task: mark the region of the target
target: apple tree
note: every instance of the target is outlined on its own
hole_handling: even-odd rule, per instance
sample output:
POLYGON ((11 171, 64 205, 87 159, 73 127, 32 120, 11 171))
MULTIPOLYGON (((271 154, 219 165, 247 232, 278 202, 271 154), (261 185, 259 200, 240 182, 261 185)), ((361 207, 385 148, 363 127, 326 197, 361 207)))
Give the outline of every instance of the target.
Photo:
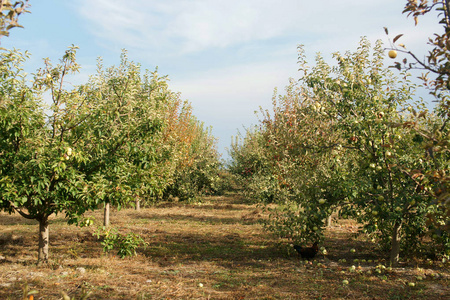
MULTIPOLYGON (((397 264, 402 241, 405 250, 417 245, 427 230, 423 221, 426 214, 435 209, 426 193, 404 170, 420 168, 420 163, 415 158, 425 153, 419 140, 402 126, 394 126, 399 123, 411 124, 414 113, 409 113, 425 107, 422 103, 413 101, 414 86, 410 81, 410 75, 404 72, 400 78, 395 77, 392 72, 383 66, 383 48, 379 41, 372 50, 367 40, 363 39, 356 53, 334 54, 338 65, 334 67, 326 67, 324 61, 319 61, 316 66, 309 69, 306 65, 301 69, 306 71, 302 82, 311 89, 315 97, 325 109, 324 119, 333 122, 343 137, 342 147, 352 151, 354 159, 350 173, 346 180, 337 181, 338 185, 345 185, 349 192, 341 205, 341 213, 355 218, 364 225, 364 233, 377 233, 372 237, 380 239, 383 245, 390 250, 390 259, 392 264, 397 264)), ((416 125, 425 129, 428 124, 422 121, 416 125)), ((329 195, 321 194, 328 201, 329 195)))
POLYGON ((217 186, 219 179, 219 169, 221 165, 220 158, 216 146, 216 140, 211 132, 212 127, 205 127, 204 123, 198 121, 195 117, 191 117, 189 124, 190 132, 190 140, 189 147, 184 150, 184 159, 180 160, 175 175, 175 180, 171 187, 174 192, 181 198, 190 199, 194 199, 200 195, 209 195, 214 194, 217 190, 217 186))
POLYGON ((261 148, 264 156, 270 160, 270 173, 279 181, 275 188, 282 190, 279 211, 274 213, 268 228, 301 242, 310 239, 320 239, 326 218, 334 210, 338 209, 341 216, 354 218, 364 225, 362 232, 378 239, 385 248, 390 250, 391 263, 396 264, 401 250, 415 249, 429 229, 424 221, 426 215, 435 210, 436 206, 431 203, 426 189, 404 171, 420 169, 425 161, 416 158, 426 154, 419 136, 408 131, 408 124, 427 129, 434 119, 433 114, 422 114, 418 120, 416 111, 425 109, 422 103, 413 101, 414 86, 410 81, 410 75, 404 72, 399 79, 384 64, 384 49, 379 41, 373 48, 366 39, 362 39, 360 46, 355 53, 334 54, 337 64, 329 66, 319 54, 316 59, 316 66, 308 66, 301 50, 299 58, 300 68, 303 76, 298 83, 291 83, 286 96, 281 98, 271 117, 268 113, 262 122, 260 134, 266 142, 266 146, 261 148))
POLYGON ((90 166, 92 170, 90 179, 98 183, 102 182, 105 193, 102 197, 105 205, 104 226, 109 225, 109 206, 113 205, 120 208, 126 196, 129 200, 152 196, 161 192, 165 187, 167 178, 161 175, 161 155, 158 147, 161 143, 159 136, 163 129, 165 112, 170 103, 176 100, 177 95, 169 90, 166 76, 160 77, 157 71, 140 76, 140 66, 128 60, 125 52, 123 52, 120 66, 105 69, 99 61, 97 74, 91 77, 88 83, 84 87, 84 96, 94 95, 94 99, 101 99, 96 103, 91 103, 96 107, 97 119, 89 119, 95 123, 85 122, 79 127, 79 133, 84 133, 94 129, 89 137, 89 143, 84 147, 91 147, 90 153, 95 153, 96 164, 90 166), (100 144, 103 148, 100 152, 97 148, 100 144), (109 153, 103 150, 110 149, 109 153))
POLYGON ((270 159, 272 172, 276 175, 277 200, 278 206, 269 206, 270 217, 265 227, 281 236, 293 239, 296 243, 305 244, 322 239, 322 230, 339 200, 344 198, 345 190, 339 190, 340 186, 332 183, 338 172, 341 178, 345 176, 345 165, 344 160, 350 158, 347 154, 341 162, 332 150, 334 146, 341 148, 341 135, 337 128, 332 128, 333 122, 324 121, 323 115, 326 113, 319 103, 315 101, 307 87, 292 80, 286 89, 286 94, 274 97, 272 112, 262 110, 262 134, 265 138, 266 144, 266 154, 270 159), (324 193, 332 186, 333 199, 328 199, 328 204, 324 205, 326 201, 320 193, 324 193))
POLYGON ((272 168, 272 164, 267 153, 265 138, 262 134, 262 127, 254 127, 246 130, 245 135, 239 134, 232 142, 229 152, 231 160, 228 164, 228 171, 235 176, 239 185, 239 189, 244 196, 259 202, 267 202, 271 203, 277 200, 277 180, 272 168))
POLYGON ((11 213, 15 211, 24 217, 39 221, 39 235, 38 262, 48 261, 49 229, 49 219, 51 215, 65 212, 69 222, 76 222, 85 211, 96 208, 102 202, 126 203, 135 193, 137 187, 144 192, 152 188, 150 178, 134 171, 153 167, 152 137, 161 129, 161 117, 158 107, 170 99, 170 92, 163 87, 167 85, 163 78, 140 75, 139 65, 132 63, 123 54, 120 66, 104 70, 99 63, 98 74, 92 77, 87 84, 70 88, 65 79, 69 74, 78 71, 79 67, 75 60, 76 47, 70 47, 58 65, 53 65, 49 60, 45 60, 45 66, 36 73, 32 82, 28 83, 21 66, 26 57, 17 51, 1 51, 0 84, 0 209, 11 213), (42 100, 49 95, 51 104, 42 100))

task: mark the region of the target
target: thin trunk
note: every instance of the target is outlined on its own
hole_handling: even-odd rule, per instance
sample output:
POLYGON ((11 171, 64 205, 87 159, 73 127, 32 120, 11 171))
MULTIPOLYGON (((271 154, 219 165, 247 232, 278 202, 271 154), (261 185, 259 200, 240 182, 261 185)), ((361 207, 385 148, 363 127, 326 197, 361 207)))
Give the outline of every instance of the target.
POLYGON ((445 16, 446 26, 449 27, 450 27, 450 1, 446 0, 445 0, 443 4, 443 8, 445 16))
POLYGON ((110 204, 109 202, 105 202, 104 205, 104 226, 109 226, 110 224, 110 204))
POLYGON ((140 198, 138 197, 136 197, 135 202, 135 210, 139 211, 140 209, 140 198))
POLYGON ((42 217, 39 221, 39 238, 38 259, 38 264, 41 263, 47 263, 48 261, 49 238, 48 216, 44 216, 46 217, 42 217))
POLYGON ((391 245, 392 246, 390 256, 390 262, 392 266, 393 266, 397 265, 399 261, 400 241, 400 232, 401 224, 402 223, 396 222, 393 229, 391 245))
POLYGON ((332 223, 332 218, 331 213, 327 218, 327 227, 331 227, 332 223))

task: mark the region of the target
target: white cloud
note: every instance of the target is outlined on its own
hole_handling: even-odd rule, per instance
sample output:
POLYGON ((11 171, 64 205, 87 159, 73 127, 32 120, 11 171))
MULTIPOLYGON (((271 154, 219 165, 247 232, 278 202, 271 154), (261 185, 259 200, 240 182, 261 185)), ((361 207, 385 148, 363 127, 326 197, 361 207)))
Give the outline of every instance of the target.
POLYGON ((271 97, 275 87, 282 89, 287 85, 289 77, 296 76, 296 66, 295 62, 288 59, 255 63, 251 63, 231 66, 218 69, 199 72, 183 76, 172 77, 171 83, 172 89, 182 92, 183 98, 188 99, 194 103, 195 110, 207 114, 212 110, 219 110, 224 113, 228 111, 235 111, 237 107, 244 108, 252 111, 257 110, 259 105, 265 106, 271 103, 271 97))
POLYGON ((387 45, 387 38, 382 27, 389 27, 391 38, 400 33, 406 33, 400 40, 415 52, 425 53, 426 37, 440 29, 434 16, 426 16, 416 28, 412 19, 408 19, 401 13, 406 1, 380 0, 376 1, 342 0, 301 1, 297 0, 134 0, 127 1, 119 0, 78 0, 77 9, 85 19, 91 33, 98 38, 97 43, 116 49, 126 48, 138 54, 140 62, 169 66, 172 89, 182 92, 182 97, 193 103, 195 116, 214 128, 214 134, 221 138, 221 151, 229 142, 229 136, 237 133, 236 129, 257 122, 253 112, 261 106, 270 108, 273 89, 277 86, 281 94, 290 76, 296 77, 296 44, 305 44, 309 62, 313 62, 315 53, 319 51, 327 57, 334 52, 355 51, 361 36, 367 36, 372 43, 381 38, 387 45))
POLYGON ((133 1, 107 0, 90 1, 82 0, 78 10, 89 21, 93 33, 100 38, 114 42, 121 41, 125 44, 149 49, 160 48, 169 48, 170 52, 179 53, 204 50, 210 47, 224 47, 248 41, 265 39, 280 35, 293 25, 292 8, 297 6, 298 1, 285 1, 281 2, 252 0, 246 1, 229 1, 199 0, 185 1, 181 0, 165 1, 151 1, 137 0, 133 1))
MULTIPOLYGON (((310 1, 286 0, 281 1, 271 0, 173 0, 169 1, 149 0, 124 1, 120 0, 100 0, 94 1, 80 0, 79 11, 87 20, 92 32, 103 41, 144 49, 154 53, 158 51, 173 55, 254 42, 283 37, 320 35, 346 35, 363 30, 372 25, 374 20, 382 17, 388 21, 393 17, 391 0, 371 1, 340 0, 310 1), (382 7, 391 7, 389 11, 379 11, 382 7)), ((402 4, 396 3, 396 18, 400 15, 402 4)))
POLYGON ((179 13, 169 25, 166 33, 181 40, 183 49, 188 52, 193 51, 199 51, 211 47, 225 47, 257 40, 264 40, 285 34, 287 28, 293 25, 293 18, 287 18, 283 19, 283 15, 288 15, 293 7, 289 7, 290 1, 280 2, 272 8, 268 5, 270 1, 193 1, 192 5, 185 11, 179 13))

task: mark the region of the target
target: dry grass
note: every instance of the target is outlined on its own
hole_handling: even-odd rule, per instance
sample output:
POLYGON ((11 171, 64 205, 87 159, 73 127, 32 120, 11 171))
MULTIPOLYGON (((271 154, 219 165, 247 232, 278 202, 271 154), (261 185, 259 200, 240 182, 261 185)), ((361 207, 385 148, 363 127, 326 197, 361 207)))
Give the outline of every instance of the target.
MULTIPOLYGON (((327 258, 321 255, 311 264, 301 262, 286 241, 280 241, 264 231, 258 222, 263 213, 255 206, 246 204, 238 197, 207 198, 200 204, 167 203, 137 211, 130 209, 111 212, 112 225, 124 233, 133 232, 140 234, 149 244, 146 248, 139 249, 136 257, 121 259, 112 253, 104 255, 101 244, 92 234, 95 229, 68 226, 60 216, 53 218, 50 224, 50 263, 45 266, 36 266, 36 252, 37 224, 15 215, 0 214, 0 299, 20 299, 25 285, 40 292, 34 299, 62 299, 62 291, 77 299, 87 292, 91 293, 88 299, 447 299, 450 292, 448 284, 449 272, 447 267, 434 262, 430 265, 420 261, 410 264, 404 263, 400 268, 381 270, 381 274, 376 273, 376 267, 386 255, 376 251, 370 242, 353 238, 352 232, 356 231, 355 225, 348 221, 341 221, 328 230, 324 245, 328 252, 327 258), (407 282, 415 282, 415 287, 408 286, 407 282), (343 285, 342 280, 349 280, 349 285, 343 285), (348 269, 353 265, 357 268, 354 272, 348 269), (356 253, 350 253, 350 248, 356 248, 356 253), (422 276, 423 280, 418 280, 416 276, 422 276)), ((101 210, 91 213, 100 225, 103 216, 101 210)))

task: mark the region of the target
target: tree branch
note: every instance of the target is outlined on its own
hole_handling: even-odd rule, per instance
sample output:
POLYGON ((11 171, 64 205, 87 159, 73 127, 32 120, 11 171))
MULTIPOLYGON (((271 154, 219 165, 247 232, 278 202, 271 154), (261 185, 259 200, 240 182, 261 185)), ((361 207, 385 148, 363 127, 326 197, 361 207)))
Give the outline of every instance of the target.
POLYGON ((18 208, 15 204, 10 201, 8 201, 12 207, 13 207, 16 212, 17 212, 23 217, 27 219, 34 219, 32 220, 36 219, 30 215, 25 213, 18 208))

